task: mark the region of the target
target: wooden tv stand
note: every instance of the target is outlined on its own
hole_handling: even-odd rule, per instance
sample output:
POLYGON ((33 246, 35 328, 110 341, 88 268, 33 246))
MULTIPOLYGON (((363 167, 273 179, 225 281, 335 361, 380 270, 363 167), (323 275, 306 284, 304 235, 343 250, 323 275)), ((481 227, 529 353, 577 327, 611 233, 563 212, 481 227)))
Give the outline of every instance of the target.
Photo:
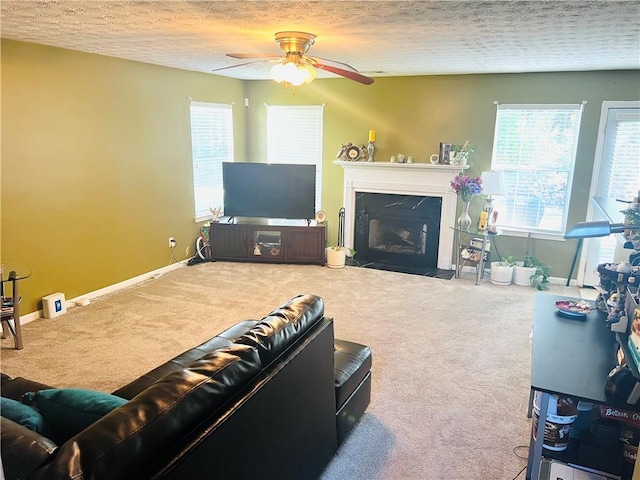
POLYGON ((306 221, 300 221, 293 224, 262 223, 258 220, 229 222, 224 218, 217 222, 212 222, 210 229, 210 242, 213 260, 249 261, 254 262, 325 264, 325 254, 326 230, 324 225, 313 222, 308 226, 306 221))

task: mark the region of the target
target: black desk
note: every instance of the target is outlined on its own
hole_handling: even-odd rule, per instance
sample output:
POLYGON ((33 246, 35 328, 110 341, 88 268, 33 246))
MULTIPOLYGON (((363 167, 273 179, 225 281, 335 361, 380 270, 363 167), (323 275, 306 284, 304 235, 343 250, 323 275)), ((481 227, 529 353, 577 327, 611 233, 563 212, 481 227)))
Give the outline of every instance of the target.
MULTIPOLYGON (((596 403, 606 403, 604 388, 607 375, 616 364, 616 352, 617 344, 615 335, 604 321, 605 315, 595 309, 584 318, 572 318, 561 315, 554 305, 555 301, 568 299, 568 297, 537 293, 534 300, 533 340, 531 368, 531 388, 542 393, 541 400, 540 419, 538 423, 537 442, 531 436, 526 479, 531 480, 538 480, 540 471, 545 422, 550 394, 563 394, 596 403)), ((581 299, 570 299, 577 301, 581 299)))

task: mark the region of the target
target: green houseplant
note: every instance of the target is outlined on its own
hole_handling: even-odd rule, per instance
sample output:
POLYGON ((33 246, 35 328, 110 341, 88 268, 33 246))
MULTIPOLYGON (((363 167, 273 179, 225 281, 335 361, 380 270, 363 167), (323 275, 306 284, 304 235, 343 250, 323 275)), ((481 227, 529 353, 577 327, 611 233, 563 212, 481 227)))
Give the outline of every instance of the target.
POLYGON ((530 285, 538 290, 548 290, 549 286, 549 278, 551 267, 541 262, 536 256, 526 255, 524 261, 524 266, 535 269, 529 278, 530 280, 530 285))
POLYGON ((536 272, 536 267, 531 264, 530 258, 528 255, 524 257, 524 260, 518 260, 514 266, 514 276, 513 283, 520 286, 531 286, 531 278, 536 272))
POLYGON ((452 145, 450 152, 450 163, 453 165, 458 165, 463 166, 467 165, 468 161, 469 154, 473 152, 474 150, 467 141, 464 145, 452 145))

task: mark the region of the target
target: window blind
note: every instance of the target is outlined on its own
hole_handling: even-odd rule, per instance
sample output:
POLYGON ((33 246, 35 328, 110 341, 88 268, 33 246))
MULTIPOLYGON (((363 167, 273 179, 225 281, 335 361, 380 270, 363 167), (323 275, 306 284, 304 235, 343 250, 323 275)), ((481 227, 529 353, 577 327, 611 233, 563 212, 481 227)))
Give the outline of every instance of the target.
POLYGON ((311 164, 316 166, 316 210, 321 209, 322 173, 323 117, 323 105, 299 106, 283 106, 267 105, 267 163, 311 164))
MULTIPOLYGON (((625 199, 631 199, 636 196, 640 187, 640 111, 636 108, 616 108, 608 111, 600 170, 595 196, 625 199)), ((614 259, 618 240, 613 236, 600 238, 597 264, 609 262, 614 259)), ((621 204, 620 210, 624 210, 624 204, 621 204)))
POLYGON ((494 200, 494 205, 499 214, 498 223, 502 227, 525 231, 562 234, 565 228, 578 140, 582 109, 582 105, 498 105, 492 161, 492 170, 502 171, 507 194, 494 200))
POLYGON ((197 102, 191 102, 190 109, 194 190, 195 216, 197 222, 211 216, 209 208, 217 208, 223 206, 222 169, 222 162, 234 161, 232 105, 197 102))
POLYGON ((605 141, 601 163, 600 178, 598 179, 597 196, 605 197, 631 198, 636 195, 640 186, 640 113, 625 112, 622 108, 611 111, 607 120, 606 132, 610 141, 605 141))

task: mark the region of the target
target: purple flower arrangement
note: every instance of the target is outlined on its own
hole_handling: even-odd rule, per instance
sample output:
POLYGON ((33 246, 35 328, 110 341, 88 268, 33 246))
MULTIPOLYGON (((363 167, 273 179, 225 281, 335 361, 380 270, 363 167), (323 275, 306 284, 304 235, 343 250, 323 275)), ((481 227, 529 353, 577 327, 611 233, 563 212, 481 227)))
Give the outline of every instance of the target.
POLYGON ((474 195, 479 195, 482 191, 482 181, 480 177, 473 178, 466 175, 457 175, 449 184, 456 194, 461 196, 463 201, 470 201, 474 195))

